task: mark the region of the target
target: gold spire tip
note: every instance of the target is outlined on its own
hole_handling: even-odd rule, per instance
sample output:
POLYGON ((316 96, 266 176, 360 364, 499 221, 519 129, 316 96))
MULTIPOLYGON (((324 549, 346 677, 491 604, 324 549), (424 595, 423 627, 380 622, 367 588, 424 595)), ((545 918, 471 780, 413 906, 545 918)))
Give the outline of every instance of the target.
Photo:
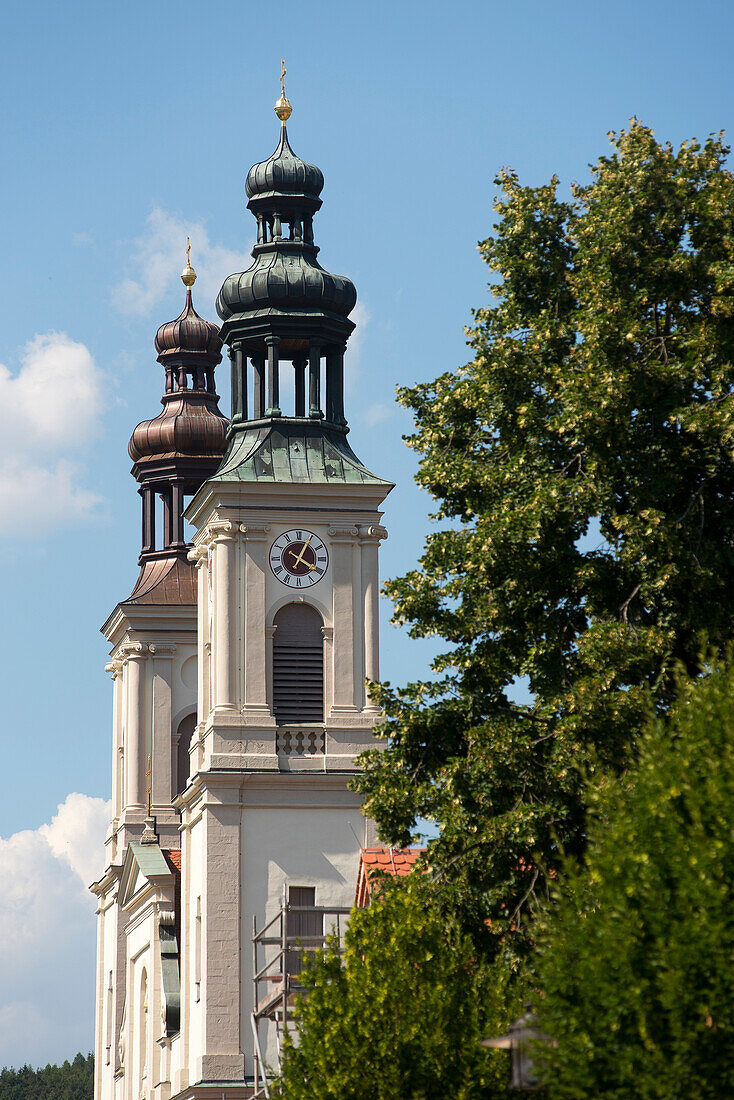
POLYGON ((190 262, 190 237, 187 235, 187 263, 181 274, 181 278, 184 285, 188 288, 192 287, 196 279, 196 273, 190 262))
POLYGON ((284 59, 281 59, 281 95, 274 107, 275 113, 282 123, 286 123, 292 112, 292 107, 285 93, 285 76, 287 72, 284 59))

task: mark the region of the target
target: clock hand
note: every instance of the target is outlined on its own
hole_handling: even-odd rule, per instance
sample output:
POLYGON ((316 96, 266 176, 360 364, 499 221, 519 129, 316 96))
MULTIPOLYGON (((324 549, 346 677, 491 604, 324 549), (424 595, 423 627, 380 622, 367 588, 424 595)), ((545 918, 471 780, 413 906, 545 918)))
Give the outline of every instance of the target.
MULTIPOLYGON (((300 564, 307 564, 303 560, 303 556, 305 551, 308 547, 313 535, 311 534, 308 538, 304 544, 302 549, 300 553, 296 558, 294 563, 296 566, 300 564)), ((290 550, 291 556, 295 556, 295 552, 290 550)))

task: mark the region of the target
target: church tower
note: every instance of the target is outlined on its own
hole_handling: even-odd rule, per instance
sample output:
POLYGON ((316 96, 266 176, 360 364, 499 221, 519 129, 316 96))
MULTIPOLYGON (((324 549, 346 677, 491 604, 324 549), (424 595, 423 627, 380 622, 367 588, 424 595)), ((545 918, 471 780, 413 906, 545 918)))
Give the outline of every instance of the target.
POLYGON ((293 153, 285 126, 291 110, 284 91, 276 107, 281 132, 274 154, 248 172, 245 191, 258 228, 251 267, 224 280, 217 302, 221 330, 194 314, 189 284, 183 315, 160 329, 155 343, 167 375, 163 414, 137 427, 129 447, 144 504, 141 576, 129 600, 119 605, 104 628, 113 647, 110 667, 115 683, 115 814, 108 839, 109 867, 94 889, 99 898, 96 1100, 265 1095, 297 983, 299 953, 346 919, 354 901, 360 849, 372 843, 371 831, 349 786, 357 755, 370 745, 378 711, 364 688, 378 670, 378 549, 385 532, 379 508, 393 485, 369 472, 350 448, 344 406, 344 359, 356 297, 353 283, 320 267, 312 222, 321 205, 322 172, 293 153), (228 427, 218 410, 213 375, 224 343, 231 362, 232 414, 228 427), (155 548, 155 504, 162 498, 163 547, 155 548), (185 542, 184 518, 195 531, 192 545, 185 542))

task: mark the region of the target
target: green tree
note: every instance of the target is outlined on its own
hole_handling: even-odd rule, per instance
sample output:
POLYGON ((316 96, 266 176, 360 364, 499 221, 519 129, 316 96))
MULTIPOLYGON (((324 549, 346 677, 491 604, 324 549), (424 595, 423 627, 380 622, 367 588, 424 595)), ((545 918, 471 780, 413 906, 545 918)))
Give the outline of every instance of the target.
POLYGON ((27 1064, 19 1069, 3 1068, 0 1072, 0 1100, 92 1100, 94 1092, 94 1058, 91 1053, 85 1056, 78 1052, 71 1064, 67 1059, 61 1066, 49 1064, 42 1068, 34 1069, 27 1064))
POLYGON ((521 946, 532 899, 546 894, 560 843, 570 854, 583 849, 587 779, 625 768, 650 708, 665 714, 675 696, 675 667, 697 676, 704 643, 721 654, 734 634, 734 179, 724 165, 728 150, 719 136, 675 150, 634 119, 627 131, 611 135, 612 152, 592 166, 589 183, 574 186, 568 202, 558 196, 558 179, 538 188, 523 187, 511 170, 500 173, 495 233, 479 247, 493 273, 493 304, 476 312, 470 337, 474 361, 433 381, 397 391, 400 402, 414 412, 416 431, 406 442, 421 454, 418 482, 436 499, 440 528, 429 536, 418 568, 385 586, 395 605, 395 617, 415 637, 438 635, 449 645, 434 665, 435 679, 396 690, 384 683, 375 693, 388 718, 380 730, 390 743, 362 758, 365 771, 357 782, 385 840, 405 845, 419 815, 439 822, 442 834, 432 845, 433 882, 470 928, 503 944, 510 928, 521 946), (511 701, 516 678, 525 677, 532 701, 522 706, 511 701))
POLYGON ((549 1051, 551 1095, 566 1100, 601 1097, 647 1100, 706 1100, 734 1095, 734 990, 731 979, 734 954, 734 832, 731 825, 734 802, 734 672, 730 668, 687 689, 667 723, 658 721, 642 742, 639 761, 623 779, 609 781, 596 803, 584 867, 568 866, 538 954, 538 981, 545 995, 540 1007, 542 1025, 559 1043, 549 1051))
POLYGON ((346 936, 344 956, 340 956, 334 945, 308 962, 301 979, 308 993, 298 1001, 295 1013, 295 1041, 286 1040, 282 1076, 275 1093, 287 1100, 441 1100, 448 1096, 458 1099, 506 1097, 507 1065, 504 1056, 489 1060, 478 1041, 492 1029, 503 1027, 515 1008, 503 973, 484 973, 468 940, 447 930, 441 917, 426 906, 414 883, 386 884, 367 910, 354 910, 346 936))

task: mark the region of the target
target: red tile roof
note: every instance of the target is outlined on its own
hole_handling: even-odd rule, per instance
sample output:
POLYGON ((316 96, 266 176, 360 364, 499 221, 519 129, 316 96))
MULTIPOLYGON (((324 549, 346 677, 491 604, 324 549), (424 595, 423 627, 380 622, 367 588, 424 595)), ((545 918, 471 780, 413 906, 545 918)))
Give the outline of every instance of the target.
POLYGON ((426 851, 424 847, 413 847, 406 849, 399 849, 380 846, 362 849, 356 890, 355 905, 362 908, 368 907, 372 890, 371 877, 376 874, 387 874, 398 877, 403 877, 410 874, 415 864, 426 851))
POLYGON ((181 869, 181 849, 168 849, 164 851, 164 853, 170 863, 175 867, 176 871, 180 873, 181 869))

